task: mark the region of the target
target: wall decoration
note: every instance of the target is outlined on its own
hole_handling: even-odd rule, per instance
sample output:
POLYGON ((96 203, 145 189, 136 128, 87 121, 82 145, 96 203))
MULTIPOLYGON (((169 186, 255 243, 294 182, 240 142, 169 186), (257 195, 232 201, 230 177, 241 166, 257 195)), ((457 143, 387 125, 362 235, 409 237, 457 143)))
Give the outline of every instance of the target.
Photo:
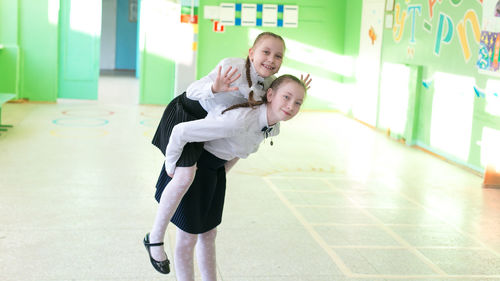
POLYGON ((500 76, 499 55, 500 57, 500 0, 484 0, 483 7, 483 23, 482 27, 478 57, 476 64, 480 73, 488 74, 496 76, 500 76))
POLYGON ((479 20, 475 11, 471 10, 468 10, 465 15, 463 19, 458 22, 457 26, 457 30, 458 36, 464 57, 465 61, 468 62, 471 57, 471 53, 468 40, 466 24, 468 21, 472 27, 472 29, 476 45, 479 44, 481 35, 480 26, 479 20))
POLYGON ((263 4, 262 17, 262 26, 271 26, 273 27, 277 26, 278 20, 278 5, 270 4, 263 4))
POLYGON ((430 89, 431 85, 432 87, 433 80, 431 79, 427 79, 422 81, 422 84, 426 89, 430 89))
MULTIPOLYGON (((298 6, 294 5, 259 4, 221 3, 216 10, 212 5, 208 9, 209 15, 204 17, 213 20, 218 20, 220 25, 245 26, 257 26, 280 27, 287 27, 294 28, 298 27, 298 6), (217 14, 219 18, 215 18, 217 14)), ((206 9, 204 13, 208 13, 206 9)))
POLYGON ((213 6, 205 5, 204 8, 204 19, 218 20, 220 19, 219 6, 213 6))
POLYGON ((430 22, 426 20, 424 20, 423 27, 424 30, 430 33, 431 33, 432 26, 430 22))
POLYGON ((241 25, 244 26, 255 26, 257 22, 257 5, 255 4, 242 4, 241 7, 241 25))
POLYGON ((410 43, 416 43, 415 36, 415 25, 417 13, 418 11, 418 14, 420 17, 422 8, 421 5, 409 5, 408 7, 408 11, 410 15, 412 21, 411 24, 411 30, 410 43))
POLYGON ((393 38, 395 42, 400 42, 403 35, 406 19, 407 14, 406 10, 402 9, 400 4, 398 2, 395 6, 395 12, 393 24, 393 38))
POLYGON ((393 11, 394 7, 394 1, 396 0, 387 0, 386 5, 386 6, 385 10, 388 11, 393 11))
POLYGON ((485 98, 486 94, 485 96, 484 90, 481 89, 476 86, 473 87, 476 97, 479 98, 485 98))
POLYGON ((499 96, 500 95, 496 92, 491 92, 480 88, 476 85, 474 85, 473 90, 474 88, 474 92, 477 98, 492 98, 490 97, 498 98, 499 96))
POLYGON ((186 23, 197 24, 198 22, 198 1, 192 0, 182 0, 181 3, 181 17, 180 19, 181 23, 186 23))
POLYGON ((437 2, 439 2, 441 5, 442 0, 429 0, 429 11, 430 19, 432 19, 433 15, 433 10, 436 3, 437 2))
POLYGON ((377 38, 377 36, 373 27, 374 26, 370 26, 370 28, 368 32, 368 35, 371 41, 371 44, 374 45, 377 38))
POLYGON ((278 26, 280 26, 279 21, 279 19, 280 7, 284 7, 282 8, 283 16, 283 25, 284 27, 288 27, 297 28, 298 26, 298 6, 291 5, 287 5, 281 6, 283 5, 278 5, 278 26))
POLYGON ((385 26, 383 26, 387 29, 392 29, 393 25, 393 15, 392 13, 390 14, 386 14, 385 17, 385 26))
POLYGON ((224 25, 222 25, 219 21, 215 20, 213 20, 213 31, 216 32, 224 32, 224 25))
POLYGON ((236 5, 233 3, 221 3, 219 13, 220 11, 220 23, 224 25, 235 25, 235 17, 236 13, 235 9, 236 5))
POLYGON ((451 17, 446 14, 441 12, 439 16, 439 19, 438 30, 436 34, 435 46, 434 50, 434 54, 438 56, 440 55, 441 45, 443 43, 448 44, 451 42, 453 35, 454 25, 452 20, 451 17), (447 30, 445 34, 444 30, 447 30), (446 28, 444 27, 445 25, 446 23, 446 28))
POLYGON ((478 60, 476 64, 480 71, 486 71, 495 73, 500 74, 499 69, 499 62, 500 40, 500 33, 494 32, 483 31, 481 34, 481 38, 479 50, 479 55, 478 60))
POLYGON ((129 22, 137 22, 137 15, 138 9, 137 4, 138 6, 137 0, 129 0, 129 22))

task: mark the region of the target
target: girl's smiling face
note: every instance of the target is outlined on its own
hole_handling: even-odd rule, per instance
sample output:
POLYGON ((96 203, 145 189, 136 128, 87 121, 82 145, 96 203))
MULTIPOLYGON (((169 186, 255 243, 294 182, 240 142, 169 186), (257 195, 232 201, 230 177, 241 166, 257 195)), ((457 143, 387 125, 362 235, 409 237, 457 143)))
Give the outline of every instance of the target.
POLYGON ((288 80, 282 82, 276 91, 269 87, 267 94, 268 105, 267 110, 267 114, 269 125, 273 125, 280 121, 285 121, 289 120, 295 116, 299 111, 304 99, 305 93, 304 86, 294 81, 288 80))
POLYGON ((284 52, 284 47, 283 43, 280 39, 270 36, 266 36, 259 40, 256 45, 249 49, 249 57, 255 69, 259 76, 266 78, 273 75, 278 72, 282 63, 284 52))

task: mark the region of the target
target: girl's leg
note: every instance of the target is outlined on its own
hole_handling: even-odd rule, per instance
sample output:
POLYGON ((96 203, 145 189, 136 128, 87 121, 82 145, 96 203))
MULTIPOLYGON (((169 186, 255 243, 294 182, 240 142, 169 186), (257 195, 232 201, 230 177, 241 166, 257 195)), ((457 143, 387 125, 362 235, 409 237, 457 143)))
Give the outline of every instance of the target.
POLYGON ((230 169, 234 166, 239 159, 240 158, 233 158, 233 159, 225 163, 225 170, 226 174, 228 173, 230 169))
MULTIPOLYGON (((196 170, 196 165, 189 167, 176 167, 174 176, 165 188, 161 196, 159 205, 153 227, 150 233, 150 242, 153 243, 163 242, 167 226, 176 210, 181 200, 191 184, 194 178, 196 170)), ((156 247, 151 247, 151 256, 158 261, 163 261, 167 259, 163 246, 158 246, 156 247)))
POLYGON ((174 262, 177 281, 194 281, 194 266, 193 262, 194 256, 194 250, 197 240, 197 235, 188 233, 178 228, 177 230, 175 251, 174 262))
POLYGON ((198 242, 196 247, 197 259, 202 278, 203 281, 217 281, 216 264, 216 255, 215 240, 217 232, 217 227, 209 231, 198 235, 198 242))

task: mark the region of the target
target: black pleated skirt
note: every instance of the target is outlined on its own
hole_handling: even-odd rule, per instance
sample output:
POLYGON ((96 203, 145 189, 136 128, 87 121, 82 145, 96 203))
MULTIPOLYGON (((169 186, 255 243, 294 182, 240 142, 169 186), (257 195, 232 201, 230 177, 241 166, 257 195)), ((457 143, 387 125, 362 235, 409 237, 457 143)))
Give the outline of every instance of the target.
MULTIPOLYGON (((171 133, 174 126, 180 123, 190 121, 201 119, 206 117, 207 113, 200 104, 199 102, 187 98, 185 91, 184 93, 174 98, 166 107, 155 134, 153 138, 152 143, 161 150, 161 151, 165 156, 165 151, 168 144, 171 133)), ((203 143, 187 143, 183 149, 183 151, 179 159, 176 164, 176 166, 185 167, 193 166, 197 161, 203 149, 203 143)))
MULTIPOLYGON (((171 220, 171 222, 184 231, 193 234, 197 234, 204 233, 216 227, 221 223, 223 210, 226 186, 226 177, 224 165, 227 161, 218 158, 205 150, 203 150, 198 160, 196 174, 193 182, 184 196, 171 220)), ((159 202, 164 189, 171 179, 166 173, 164 166, 158 180, 156 187, 155 199, 159 202)))

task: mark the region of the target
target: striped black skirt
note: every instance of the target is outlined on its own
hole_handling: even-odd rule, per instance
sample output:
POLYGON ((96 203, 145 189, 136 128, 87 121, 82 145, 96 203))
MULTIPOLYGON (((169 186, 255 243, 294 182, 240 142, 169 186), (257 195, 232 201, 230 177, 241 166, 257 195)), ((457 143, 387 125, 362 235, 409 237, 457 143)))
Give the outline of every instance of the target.
MULTIPOLYGON (((153 138, 152 143, 161 150, 164 155, 166 150, 173 127, 179 123, 201 119, 206 117, 207 113, 202 107, 199 102, 187 98, 185 91, 184 93, 174 98, 165 109, 155 134, 153 138)), ((185 167, 193 166, 197 161, 203 149, 203 143, 187 143, 183 149, 183 151, 179 159, 176 164, 176 166, 185 167)))
MULTIPOLYGON (((197 164, 196 174, 193 182, 184 196, 171 220, 171 222, 184 231, 193 234, 197 234, 204 233, 216 227, 221 223, 223 210, 226 186, 225 160, 220 159, 203 149, 197 164)), ((166 173, 164 166, 156 185, 155 199, 159 202, 164 189, 171 179, 166 173)))

